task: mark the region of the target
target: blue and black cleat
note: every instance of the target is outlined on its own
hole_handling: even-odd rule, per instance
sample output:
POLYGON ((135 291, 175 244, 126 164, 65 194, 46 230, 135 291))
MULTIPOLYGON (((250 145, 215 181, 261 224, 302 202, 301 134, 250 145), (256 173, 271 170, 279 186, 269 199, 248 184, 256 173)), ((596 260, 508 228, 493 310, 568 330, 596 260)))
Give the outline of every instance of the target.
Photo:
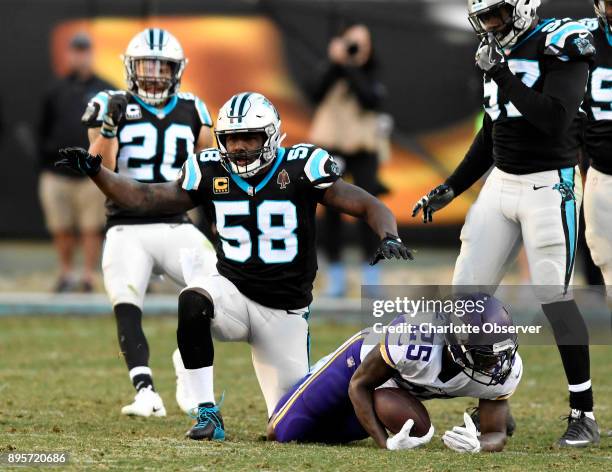
POLYGON ((222 441, 225 439, 225 435, 223 419, 219 409, 219 406, 212 403, 201 403, 197 409, 197 414, 193 414, 192 417, 196 420, 196 424, 186 433, 186 436, 194 440, 211 440, 222 441))

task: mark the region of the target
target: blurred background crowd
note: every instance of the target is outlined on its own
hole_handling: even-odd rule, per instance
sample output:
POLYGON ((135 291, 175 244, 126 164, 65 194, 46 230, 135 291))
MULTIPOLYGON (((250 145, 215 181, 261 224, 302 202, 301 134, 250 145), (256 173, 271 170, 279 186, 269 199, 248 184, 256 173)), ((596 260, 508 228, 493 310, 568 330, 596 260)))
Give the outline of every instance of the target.
MULTIPOLYGON (((473 59, 477 41, 467 19, 465 0, 179 0, 172 1, 70 0, 3 0, 4 8, 13 12, 0 18, 4 65, 0 81, 0 291, 26 291, 87 292, 100 290, 99 257, 104 225, 103 197, 89 180, 54 169, 57 149, 69 145, 87 146, 87 130, 79 122, 89 99, 101 89, 124 89, 123 67, 120 57, 132 36, 146 27, 166 28, 182 43, 188 62, 180 90, 195 93, 206 103, 214 118, 220 106, 237 91, 253 90, 264 94, 278 107, 287 136, 286 145, 309 141, 327 149, 337 157, 347 179, 383 199, 399 219, 402 238, 418 250, 416 263, 382 273, 366 264, 378 241, 368 229, 332 212, 320 212, 321 275, 317 290, 331 298, 358 294, 360 284, 397 283, 449 283, 465 214, 479 188, 472 189, 439 214, 434 226, 409 217, 414 201, 442 181, 460 161, 471 142, 480 113, 480 83, 473 59)), ((592 4, 586 1, 548 0, 540 10, 544 17, 592 17, 592 4)), ((594 285, 602 283, 583 242, 577 281, 594 285)), ((513 282, 528 282, 519 266, 509 277, 513 282)))

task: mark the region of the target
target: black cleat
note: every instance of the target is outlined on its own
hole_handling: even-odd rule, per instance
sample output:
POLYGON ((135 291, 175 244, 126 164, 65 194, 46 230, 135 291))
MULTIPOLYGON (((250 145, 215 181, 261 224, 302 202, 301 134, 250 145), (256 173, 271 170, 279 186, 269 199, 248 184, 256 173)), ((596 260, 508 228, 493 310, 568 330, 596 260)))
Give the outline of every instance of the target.
MULTIPOLYGON (((509 410, 506 422, 506 433, 509 437, 513 435, 515 431, 516 427, 516 423, 510 411, 509 410)), ((478 431, 480 431, 480 424, 479 407, 473 407, 469 413, 471 418, 473 421, 478 431)))
POLYGON ((592 445, 598 444, 600 440, 600 435, 598 426, 595 420, 585 416, 583 411, 572 409, 568 417, 564 417, 568 422, 568 426, 566 431, 556 444, 560 447, 586 447, 592 445))
POLYGON ((194 440, 212 440, 223 441, 225 438, 224 425, 222 417, 218 406, 211 403, 203 403, 198 406, 197 410, 197 414, 193 415, 196 423, 186 434, 187 437, 194 440))

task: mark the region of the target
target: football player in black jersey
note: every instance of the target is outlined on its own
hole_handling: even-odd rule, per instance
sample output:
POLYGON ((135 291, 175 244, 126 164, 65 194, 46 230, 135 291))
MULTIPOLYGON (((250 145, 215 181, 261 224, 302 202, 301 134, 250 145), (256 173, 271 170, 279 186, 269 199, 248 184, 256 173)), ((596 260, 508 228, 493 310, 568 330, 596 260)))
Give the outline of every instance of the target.
POLYGON ((208 275, 197 258, 182 261, 188 287, 179 295, 179 322, 177 340, 186 369, 189 388, 199 404, 197 422, 186 434, 193 439, 223 439, 225 435, 223 421, 215 401, 212 382, 213 346, 211 332, 220 340, 250 342, 256 374, 270 415, 279 399, 308 371, 308 307, 312 299, 312 285, 317 269, 315 243, 315 212, 318 202, 364 220, 380 238, 380 244, 372 260, 372 265, 383 259, 412 259, 411 254, 398 237, 396 219, 384 204, 363 190, 340 179, 338 166, 326 151, 308 144, 300 144, 287 148, 281 147, 281 121, 275 108, 262 94, 247 92, 234 95, 220 110, 216 128, 218 148, 208 149, 188 159, 178 180, 171 183, 146 185, 101 168, 100 158, 75 147, 61 151, 64 159, 57 163, 89 174, 104 193, 123 207, 158 214, 175 214, 201 204, 210 220, 215 222, 219 236, 217 274, 208 275))
MULTIPOLYGON (((588 84, 587 93, 583 106, 588 118, 585 125, 585 153, 591 164, 586 179, 584 202, 587 241, 594 260, 601 270, 607 286, 612 286, 612 114, 612 89, 609 85, 612 81, 612 0, 594 0, 597 17, 581 20, 594 36, 597 52, 588 84)), ((608 293, 609 301, 612 307, 612 293, 608 293)))
MULTIPOLYGON (((608 305, 612 309, 612 236, 612 91, 609 85, 612 81, 612 0, 594 0, 596 17, 580 20, 593 34, 597 52, 591 72, 583 108, 587 114, 585 125, 584 142, 585 157, 591 161, 586 180, 584 197, 585 235, 593 260, 601 270, 608 290, 608 305)), ((607 433, 612 436, 612 430, 607 433)))
MULTIPOLYGON (((117 173, 147 184, 174 181, 187 157, 197 149, 208 148, 212 141, 211 118, 204 104, 197 96, 178 92, 186 61, 180 44, 174 36, 162 29, 146 29, 135 36, 128 45, 124 58, 128 91, 102 91, 90 101, 83 117, 84 124, 89 127, 90 151, 103 157, 103 166, 117 173)), ((116 318, 119 343, 129 371, 130 378, 137 392, 134 402, 122 409, 122 414, 144 416, 166 416, 162 398, 155 392, 149 361, 149 349, 142 327, 143 301, 152 272, 166 274, 181 286, 185 286, 179 258, 195 251, 205 259, 208 270, 213 271, 215 263, 214 250, 203 234, 192 225, 184 211, 152 214, 135 209, 125 209, 109 198, 107 204, 107 228, 102 263, 105 287, 110 298, 116 318)), ((177 377, 177 401, 184 410, 192 408, 181 389, 183 368, 178 349, 173 356, 177 377)))
POLYGON ((568 288, 572 281, 577 237, 577 223, 582 194, 578 162, 581 137, 582 115, 579 109, 586 87, 590 64, 595 53, 592 35, 584 26, 569 19, 538 19, 539 0, 468 0, 469 19, 482 41, 476 53, 476 64, 483 73, 485 116, 483 126, 462 162, 445 183, 435 188, 415 205, 413 216, 422 210, 425 223, 431 221, 433 213, 446 205, 472 185, 493 167, 477 200, 468 213, 461 235, 462 245, 453 276, 453 285, 497 286, 523 242, 527 254, 531 278, 544 312, 551 323, 569 385, 570 411, 567 429, 557 444, 564 447, 581 447, 599 442, 598 428, 594 418, 587 328, 568 288))

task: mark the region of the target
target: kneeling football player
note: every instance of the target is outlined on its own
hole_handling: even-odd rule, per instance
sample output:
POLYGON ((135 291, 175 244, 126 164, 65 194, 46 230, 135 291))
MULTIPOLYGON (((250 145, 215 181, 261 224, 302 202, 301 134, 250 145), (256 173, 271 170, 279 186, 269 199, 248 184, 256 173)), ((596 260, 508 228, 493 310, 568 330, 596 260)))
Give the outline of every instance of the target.
POLYGON ((187 286, 179 295, 177 340, 184 366, 185 388, 191 399, 189 403, 197 407, 197 422, 186 434, 193 440, 224 440, 225 428, 213 388, 214 336, 219 341, 248 342, 252 349, 253 366, 270 416, 281 397, 308 372, 309 318, 313 282, 317 271, 315 214, 319 203, 364 220, 381 239, 371 263, 387 259, 412 259, 412 254, 399 238, 395 217, 383 203, 363 190, 342 180, 338 165, 326 151, 308 143, 282 148, 281 119, 274 105, 260 93, 245 92, 233 95, 220 110, 215 131, 219 148, 209 148, 189 157, 183 166, 180 178, 173 182, 146 184, 129 179, 101 167, 101 158, 78 148, 70 148, 60 151, 64 158, 57 163, 90 176, 106 195, 124 208, 137 209, 142 213, 173 214, 202 205, 207 221, 214 222, 218 235, 216 248, 218 273, 210 275, 202 257, 185 257, 181 266, 187 286))
MULTIPOLYGON (((464 424, 444 433, 442 440, 446 446, 458 452, 501 451, 506 444, 511 418, 507 399, 516 390, 522 375, 522 361, 517 351, 517 335, 487 336, 486 341, 472 333, 462 345, 454 334, 421 334, 419 342, 412 336, 410 342, 402 342, 404 335, 385 334, 379 343, 369 341, 375 333, 366 329, 354 335, 335 351, 319 361, 308 375, 280 400, 268 425, 268 438, 281 442, 297 441, 305 442, 343 443, 372 437, 379 447, 394 450, 415 448, 430 442, 434 432, 433 424, 424 436, 417 437, 410 435, 414 421, 409 419, 399 433, 390 438, 375 412, 373 398, 374 391, 381 386, 405 389, 418 399, 469 397, 479 399, 480 432, 468 414, 464 414, 464 424)), ((503 327, 512 325, 511 315, 497 299, 481 294, 469 297, 485 302, 483 313, 466 314, 461 320, 453 315, 451 323, 472 326, 494 323, 503 327)), ((392 322, 410 324, 403 316, 392 322)))

